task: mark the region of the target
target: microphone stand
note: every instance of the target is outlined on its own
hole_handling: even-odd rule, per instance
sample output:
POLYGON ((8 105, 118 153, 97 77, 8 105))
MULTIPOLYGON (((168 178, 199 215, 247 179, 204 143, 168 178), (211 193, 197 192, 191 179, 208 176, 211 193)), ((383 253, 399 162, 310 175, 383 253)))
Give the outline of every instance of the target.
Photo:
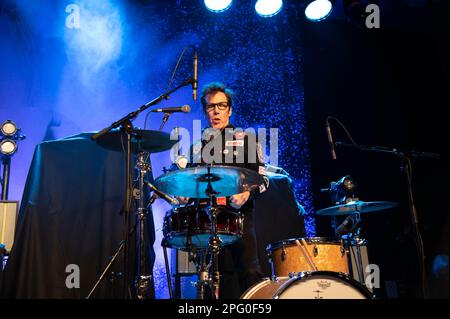
POLYGON ((159 131, 163 131, 162 130, 170 115, 170 113, 166 112, 164 113, 164 117, 160 126, 159 131))
POLYGON ((408 200, 410 215, 418 257, 420 280, 420 292, 423 299, 425 296, 425 287, 426 283, 425 272, 425 262, 423 242, 419 227, 419 222, 416 207, 414 203, 414 199, 412 187, 411 158, 414 157, 418 158, 439 159, 441 155, 434 153, 415 151, 403 151, 397 148, 379 147, 371 147, 362 145, 337 142, 335 142, 335 147, 343 147, 356 149, 369 152, 389 153, 401 158, 401 165, 400 169, 405 173, 407 185, 408 196, 408 200))
POLYGON ((193 84, 196 81, 192 78, 189 78, 179 85, 156 98, 139 107, 139 109, 128 114, 114 123, 91 136, 91 140, 95 141, 112 130, 119 127, 124 131, 127 136, 126 168, 126 174, 125 178, 126 182, 125 209, 124 207, 125 223, 125 236, 123 252, 124 250, 124 298, 127 299, 132 297, 129 280, 128 259, 129 228, 129 223, 131 207, 131 196, 132 192, 131 177, 131 140, 133 132, 133 128, 132 121, 142 112, 148 108, 168 99, 172 93, 185 86, 193 84))

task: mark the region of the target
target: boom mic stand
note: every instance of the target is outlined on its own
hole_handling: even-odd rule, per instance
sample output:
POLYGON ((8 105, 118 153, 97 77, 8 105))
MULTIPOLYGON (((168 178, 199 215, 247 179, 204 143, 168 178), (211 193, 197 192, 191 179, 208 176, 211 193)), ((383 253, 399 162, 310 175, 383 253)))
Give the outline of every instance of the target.
POLYGON ((418 256, 420 279, 420 286, 422 297, 425 297, 425 286, 426 282, 425 273, 425 261, 423 243, 421 233, 420 235, 419 222, 416 207, 414 203, 414 199, 412 187, 411 158, 414 157, 418 158, 439 159, 440 155, 435 153, 415 151, 406 152, 396 148, 378 147, 371 147, 355 144, 348 144, 339 142, 335 142, 334 147, 343 147, 356 149, 368 152, 377 152, 393 154, 401 159, 401 170, 405 173, 407 185, 409 210, 411 222, 413 227, 415 243, 418 256))
MULTIPOLYGON (((151 101, 139 107, 139 109, 130 113, 92 136, 91 138, 94 142, 113 129, 120 127, 127 137, 126 168, 126 174, 125 178, 126 182, 125 209, 124 207, 125 223, 125 236, 123 252, 124 260, 124 299, 132 298, 131 289, 129 279, 130 277, 128 267, 128 255, 129 233, 129 224, 131 205, 132 188, 131 181, 131 142, 133 130, 132 121, 142 112, 150 107, 160 103, 161 101, 169 99, 170 94, 185 86, 190 85, 196 81, 192 78, 189 78, 173 89, 168 91, 151 101)), ((140 261, 138 261, 139 265, 140 261)))

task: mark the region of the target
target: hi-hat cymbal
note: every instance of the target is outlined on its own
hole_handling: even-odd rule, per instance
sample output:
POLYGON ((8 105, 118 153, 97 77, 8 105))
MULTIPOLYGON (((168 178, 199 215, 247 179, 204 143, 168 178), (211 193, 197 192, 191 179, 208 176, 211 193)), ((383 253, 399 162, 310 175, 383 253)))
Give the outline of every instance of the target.
POLYGON ((385 201, 364 202, 362 201, 353 201, 348 203, 340 205, 330 207, 322 209, 316 212, 317 215, 326 216, 334 216, 347 215, 355 213, 366 213, 380 211, 388 209, 393 207, 398 206, 398 203, 385 201))
MULTIPOLYGON (((132 153, 136 154, 140 151, 144 151, 152 153, 156 153, 168 150, 177 143, 177 140, 170 140, 170 134, 165 132, 149 130, 141 130, 137 129, 132 131, 131 146, 132 153)), ((127 145, 127 135, 120 130, 113 130, 101 136, 97 139, 97 143, 101 146, 108 149, 118 151, 126 151, 127 145)))
POLYGON ((210 184, 217 197, 229 196, 251 190, 259 186, 263 181, 262 176, 256 172, 252 170, 244 168, 229 166, 197 166, 170 172, 157 178, 154 183, 157 188, 163 192, 176 196, 180 196, 192 198, 209 198, 207 191, 208 184, 210 184))

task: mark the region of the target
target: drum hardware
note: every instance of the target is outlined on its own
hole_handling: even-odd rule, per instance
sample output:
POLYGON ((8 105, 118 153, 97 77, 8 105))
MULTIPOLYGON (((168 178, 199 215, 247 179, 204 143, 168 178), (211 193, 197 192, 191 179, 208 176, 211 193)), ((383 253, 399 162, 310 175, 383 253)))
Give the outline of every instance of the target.
POLYGON ((282 244, 282 250, 281 257, 282 261, 285 261, 286 259, 286 252, 284 244, 282 244))
POLYGON ((155 184, 157 188, 172 195, 206 200, 207 206, 203 209, 200 205, 180 207, 165 215, 163 231, 166 242, 173 248, 185 250, 189 250, 184 241, 180 244, 180 239, 190 238, 194 241, 193 247, 203 250, 198 266, 197 295, 199 299, 212 298, 219 299, 220 274, 218 270, 218 255, 222 247, 242 236, 243 225, 241 216, 239 212, 229 211, 220 207, 217 203, 217 195, 224 196, 229 196, 250 190, 263 182, 262 176, 248 169, 228 166, 209 166, 190 167, 186 169, 168 172, 156 179, 155 184), (202 237, 208 233, 209 238, 206 244, 202 237), (206 210, 208 225, 202 218, 206 210), (209 264, 206 263, 206 257, 209 252, 209 264), (195 225, 191 225, 193 221, 197 221, 195 225))
POLYGON ((168 283, 169 297, 171 299, 173 299, 173 295, 172 282, 170 273, 168 257, 167 253, 167 249, 166 245, 162 245, 164 258, 165 264, 166 278, 168 283))
POLYGON ((346 251, 344 247, 342 245, 341 248, 341 256, 344 256, 346 253, 346 251))
MULTIPOLYGON (((177 141, 171 141, 169 134, 163 132, 139 130, 133 129, 131 121, 124 118, 120 124, 115 123, 109 128, 103 130, 92 137, 101 146, 108 149, 119 151, 123 150, 123 140, 126 134, 127 144, 127 167, 125 181, 131 180, 131 153, 137 154, 136 168, 138 173, 138 188, 136 192, 133 192, 131 182, 126 182, 125 211, 125 223, 126 235, 124 240, 120 244, 113 257, 100 276, 87 297, 89 299, 93 294, 120 252, 123 251, 124 261, 123 269, 124 289, 124 294, 125 298, 132 298, 132 294, 130 284, 130 276, 128 266, 128 245, 130 236, 137 229, 138 242, 137 251, 137 274, 134 280, 135 289, 136 293, 135 297, 139 299, 152 298, 153 294, 151 287, 153 280, 153 276, 146 273, 145 265, 147 260, 144 237, 145 238, 146 221, 148 208, 156 198, 153 195, 148 204, 145 204, 145 199, 143 195, 144 185, 151 186, 145 179, 145 175, 151 171, 151 165, 149 161, 149 152, 154 153, 169 149, 177 141), (131 198, 133 194, 138 202, 136 215, 138 221, 130 232, 129 223, 131 209, 131 198), (121 125, 123 130, 111 130, 121 125)), ((155 188, 150 188, 156 192, 155 188)))
MULTIPOLYGON (((406 151, 399 148, 381 147, 372 147, 363 145, 359 145, 355 143, 351 144, 339 142, 334 142, 332 147, 351 148, 356 149, 361 151, 379 153, 388 153, 400 158, 400 169, 405 176, 408 198, 408 202, 411 224, 411 226, 414 232, 414 236, 417 253, 420 277, 420 284, 422 297, 425 296, 426 279, 425 270, 425 258, 422 238, 419 227, 419 221, 414 199, 412 185, 412 158, 432 159, 436 160, 440 159, 440 154, 435 153, 410 150, 406 151)), ((365 212, 360 210, 359 210, 361 212, 365 212)))

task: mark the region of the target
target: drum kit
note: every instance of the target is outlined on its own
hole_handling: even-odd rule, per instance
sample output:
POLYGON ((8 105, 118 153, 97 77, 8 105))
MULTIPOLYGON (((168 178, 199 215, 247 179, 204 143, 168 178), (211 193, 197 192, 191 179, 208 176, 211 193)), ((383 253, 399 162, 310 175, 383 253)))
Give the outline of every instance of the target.
POLYGON ((198 202, 192 206, 177 207, 167 213, 164 220, 163 233, 164 233, 163 246, 187 251, 192 255, 198 271, 197 294, 198 299, 219 299, 220 275, 218 265, 218 254, 225 245, 231 244, 241 237, 243 232, 243 219, 239 211, 218 204, 217 197, 226 197, 252 190, 263 182, 262 176, 250 169, 216 165, 208 165, 187 168, 167 173, 155 180, 155 186, 162 192, 181 197, 188 197, 198 202))
MULTIPOLYGON (((155 193, 148 204, 144 202, 144 196, 140 196, 137 210, 138 230, 138 258, 139 270, 135 281, 139 299, 145 292, 149 275, 144 273, 144 232, 147 228, 144 223, 148 206, 152 204, 156 195, 173 203, 177 203, 174 197, 187 197, 195 200, 195 205, 175 205, 165 216, 163 226, 163 238, 162 245, 164 249, 169 287, 171 297, 171 283, 166 248, 171 248, 188 252, 197 267, 198 275, 196 286, 198 299, 219 299, 220 275, 218 265, 218 255, 224 246, 231 244, 243 236, 243 219, 239 211, 218 204, 217 198, 230 196, 257 188, 263 181, 262 176, 252 170, 230 166, 211 165, 192 167, 166 172, 151 184, 144 176, 150 171, 149 154, 170 149, 175 143, 168 134, 158 131, 134 130, 128 138, 130 152, 137 154, 138 188, 139 194, 143 194, 146 185, 155 193)), ((343 224, 336 229, 339 239, 318 237, 287 239, 268 245, 267 250, 272 269, 272 277, 264 279, 247 290, 241 297, 243 299, 282 298, 372 298, 373 294, 364 284, 363 255, 360 248, 365 248, 366 242, 360 238, 360 214, 384 210, 397 205, 391 202, 363 202, 356 199, 317 211, 318 216, 348 216, 343 224)), ((124 134, 120 131, 110 131, 97 139, 97 143, 103 147, 120 151, 124 149, 124 134)), ((104 276, 103 273, 93 290, 104 276)))
MULTIPOLYGON (((306 238, 295 238, 284 240, 268 245, 266 250, 272 270, 272 278, 267 278, 248 289, 240 298, 247 299, 370 299, 375 298, 371 283, 366 282, 365 270, 368 265, 367 246, 367 240, 360 238, 361 229, 360 225, 361 219, 360 214, 381 211, 397 206, 395 202, 364 202, 354 198, 352 193, 352 198, 344 197, 340 198, 344 203, 319 210, 315 215, 333 217, 333 225, 337 238, 318 237, 306 238), (339 216, 348 216, 339 227, 335 227, 335 218, 339 216)), ((340 197, 332 193, 335 198, 340 197)))
MULTIPOLYGON (((164 251, 170 294, 171 295, 171 283, 168 266, 166 248, 173 248, 189 252, 195 260, 198 272, 197 293, 198 298, 205 299, 219 298, 220 274, 218 268, 218 254, 223 247, 234 242, 242 236, 243 228, 243 219, 239 211, 218 204, 217 198, 230 196, 252 190, 263 182, 262 176, 250 169, 227 166, 213 165, 186 168, 166 173, 155 180, 153 184, 147 181, 146 174, 151 171, 149 154, 168 150, 177 142, 170 139, 170 135, 161 131, 138 130, 132 130, 128 137, 122 131, 112 130, 100 136, 96 141, 100 146, 112 150, 121 151, 126 148, 125 141, 129 142, 128 149, 137 156, 136 166, 138 183, 137 184, 138 203, 137 212, 137 252, 138 268, 135 283, 137 298, 142 300, 148 293, 151 276, 145 273, 145 232, 147 228, 145 224, 147 209, 158 196, 172 204, 178 204, 175 197, 187 197, 197 200, 197 204, 183 206, 175 205, 173 209, 167 212, 164 219, 163 232, 164 236, 162 244, 164 251), (154 192, 148 203, 144 203, 144 196, 145 186, 154 192)), ((107 272, 118 253, 125 247, 125 239, 87 297, 90 297, 107 272)))

